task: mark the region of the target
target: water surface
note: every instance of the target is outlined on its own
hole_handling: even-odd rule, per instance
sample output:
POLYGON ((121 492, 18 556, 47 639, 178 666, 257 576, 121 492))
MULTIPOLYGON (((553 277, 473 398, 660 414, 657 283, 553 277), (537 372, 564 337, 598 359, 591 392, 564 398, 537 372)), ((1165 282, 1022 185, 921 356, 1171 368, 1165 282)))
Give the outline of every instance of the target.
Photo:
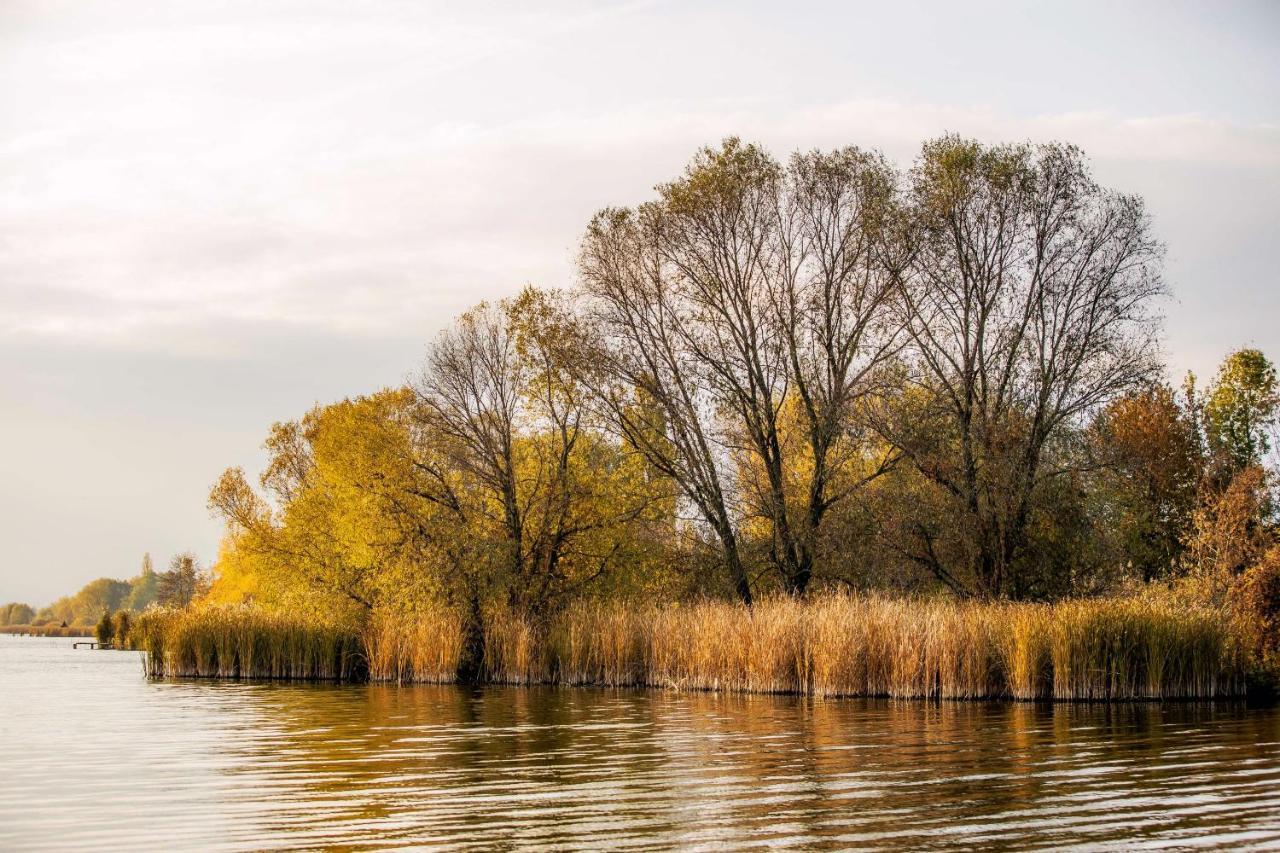
POLYGON ((0 638, 0 849, 167 849, 384 848, 401 846, 710 848, 781 845, 817 848, 1197 847, 1280 847, 1280 713, 1228 704, 1090 706, 866 701, 604 690, 290 685, 145 681, 137 653, 72 651, 71 639, 0 638))

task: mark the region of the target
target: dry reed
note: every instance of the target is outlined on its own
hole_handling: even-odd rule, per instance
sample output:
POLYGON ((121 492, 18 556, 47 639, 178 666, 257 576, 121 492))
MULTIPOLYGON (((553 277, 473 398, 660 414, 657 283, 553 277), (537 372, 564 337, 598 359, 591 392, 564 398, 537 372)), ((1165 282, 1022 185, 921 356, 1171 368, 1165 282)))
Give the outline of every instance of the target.
MULTIPOLYGON (((1108 700, 1224 697, 1242 694, 1244 666, 1236 626, 1224 612, 1180 606, 1156 595, 1042 604, 985 603, 872 595, 822 595, 803 602, 785 598, 765 599, 751 608, 716 600, 664 605, 587 601, 574 603, 544 624, 499 607, 486 610, 483 677, 493 683, 667 687, 677 689, 906 698, 1108 700)), ((139 617, 132 632, 136 645, 147 650, 153 675, 335 679, 361 677, 398 683, 455 681, 462 650, 462 621, 455 612, 441 608, 404 619, 376 614, 361 634, 242 609, 213 609, 194 612, 151 611, 139 617)))
POLYGON ((415 614, 411 617, 392 613, 375 613, 361 634, 371 681, 407 683, 447 683, 455 680, 462 651, 461 619, 453 609, 442 607, 415 614))
POLYGON ((215 607, 190 610, 149 609, 137 617, 131 631, 131 645, 145 652, 147 673, 154 677, 201 677, 319 681, 362 681, 367 675, 358 634, 337 624, 315 619, 302 619, 248 607, 215 607))

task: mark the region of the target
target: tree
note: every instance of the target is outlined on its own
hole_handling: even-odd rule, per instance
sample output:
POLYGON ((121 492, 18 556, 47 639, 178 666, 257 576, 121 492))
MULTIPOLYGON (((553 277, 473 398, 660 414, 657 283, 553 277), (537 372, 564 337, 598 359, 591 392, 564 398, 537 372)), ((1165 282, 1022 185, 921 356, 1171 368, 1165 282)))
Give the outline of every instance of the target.
POLYGON ((722 559, 733 588, 741 601, 751 605, 753 597, 739 542, 740 507, 730 478, 728 460, 714 433, 715 400, 686 353, 686 319, 675 308, 656 242, 661 212, 653 204, 636 211, 610 209, 597 214, 590 225, 582 248, 582 276, 587 294, 594 299, 592 319, 600 330, 603 344, 589 360, 583 374, 590 377, 596 403, 613 428, 659 472, 677 484, 684 499, 692 505, 720 543, 722 559))
POLYGON ((1098 464, 1097 486, 1103 505, 1103 534, 1119 539, 1122 556, 1137 569, 1142 580, 1149 581, 1163 576, 1178 562, 1197 502, 1197 492, 1204 466, 1203 454, 1191 406, 1183 406, 1171 388, 1162 384, 1118 398, 1102 409, 1091 428, 1092 453, 1098 464))
POLYGON ((924 411, 911 422, 890 416, 880 419, 881 433, 944 495, 965 538, 954 552, 943 553, 924 526, 899 547, 958 592, 988 597, 1029 594, 1019 565, 1039 496, 1050 483, 1080 470, 1079 456, 1068 447, 1072 433, 1112 400, 1151 382, 1157 371, 1154 346, 1157 324, 1150 302, 1164 291, 1159 277, 1161 249, 1151 235, 1141 199, 1105 190, 1095 183, 1078 148, 1060 145, 988 146, 950 136, 927 143, 911 175, 912 250, 899 293, 911 337, 905 387, 923 393, 924 411))
POLYGON ((1242 470, 1221 490, 1213 488, 1203 490, 1200 504, 1192 516, 1192 524, 1187 539, 1184 561, 1191 579, 1199 585, 1202 596, 1217 604, 1223 603, 1242 574, 1259 562, 1265 552, 1275 544, 1275 533, 1260 522, 1268 499, 1266 471, 1259 466, 1251 466, 1242 470))
POLYGON ((96 626, 95 633, 97 642, 103 645, 111 644, 114 634, 114 624, 111 613, 104 610, 96 626))
MULTIPOLYGON (((59 613, 60 618, 73 624, 90 624, 104 611, 113 611, 119 609, 131 590, 128 582, 104 577, 92 581, 84 586, 70 601, 67 613, 59 613)), ((55 610, 59 609, 56 601, 55 610)))
POLYGON ((29 625, 35 617, 35 610, 25 603, 13 602, 0 605, 0 625, 29 625))
POLYGON ((171 560, 169 570, 159 575, 157 587, 157 601, 162 607, 187 607, 201 591, 203 583, 200 568, 194 555, 188 552, 176 555, 171 560))
POLYGON ((862 448, 850 415, 860 399, 870 392, 875 371, 897 350, 903 335, 886 308, 894 290, 884 231, 894 209, 895 174, 881 157, 854 149, 795 155, 785 170, 759 147, 728 139, 720 149, 701 150, 680 179, 659 187, 659 198, 636 211, 606 210, 594 217, 580 253, 582 279, 607 345, 593 364, 603 370, 598 393, 615 428, 678 485, 720 541, 726 566, 742 601, 752 598, 740 552, 743 518, 752 514, 768 521, 768 558, 784 590, 803 595, 813 575, 821 524, 830 507, 891 465, 893 454, 881 460, 868 476, 840 477, 862 448), (793 465, 798 447, 803 449, 802 465, 793 465), (788 430, 796 434, 795 446, 788 447, 788 430))
POLYGON ((1204 422, 1210 451, 1218 458, 1228 477, 1251 465, 1259 465, 1271 448, 1271 432, 1275 428, 1280 397, 1277 392, 1276 369, 1260 350, 1245 348, 1231 353, 1221 365, 1204 403, 1204 422))
POLYGON ((156 600, 157 595, 158 577, 153 568, 151 554, 145 553, 143 557, 141 573, 130 581, 130 591, 124 605, 129 611, 140 612, 156 600))
POLYGON ((300 422, 275 423, 267 440, 268 464, 259 481, 267 497, 258 496, 238 468, 226 471, 210 493, 210 506, 227 520, 232 550, 219 557, 219 562, 248 568, 272 595, 296 606, 319 606, 339 612, 353 606, 360 612, 370 611, 385 598, 409 595, 414 585, 406 576, 417 557, 412 519, 397 510, 411 479, 410 411, 413 395, 406 389, 393 389, 312 409, 300 422))
POLYGON ((606 576, 626 551, 624 527, 643 518, 657 505, 657 493, 634 475, 639 468, 589 424, 587 390, 566 366, 584 337, 560 295, 527 288, 515 299, 473 308, 434 342, 416 386, 418 423, 413 495, 426 503, 418 509, 423 540, 450 565, 452 578, 462 586, 456 593, 476 621, 481 599, 495 593, 509 606, 537 620, 550 615, 568 595, 606 576))

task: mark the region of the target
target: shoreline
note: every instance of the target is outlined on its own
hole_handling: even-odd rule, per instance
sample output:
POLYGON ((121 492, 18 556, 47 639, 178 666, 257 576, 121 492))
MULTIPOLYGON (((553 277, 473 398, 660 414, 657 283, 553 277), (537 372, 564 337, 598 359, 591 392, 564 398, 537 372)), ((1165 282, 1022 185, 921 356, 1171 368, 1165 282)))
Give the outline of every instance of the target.
POLYGON ((1077 600, 1051 604, 982 603, 835 595, 802 602, 779 598, 758 603, 751 611, 727 602, 709 601, 638 608, 619 602, 580 603, 541 624, 498 609, 486 615, 479 665, 465 661, 462 622, 444 608, 413 617, 382 615, 357 628, 243 607, 147 612, 138 617, 129 644, 147 653, 144 667, 150 677, 347 683, 593 686, 830 697, 1043 701, 1171 701, 1245 698, 1251 683, 1238 625, 1223 613, 1150 598, 1077 600))
MULTIPOLYGON (((433 681, 395 682, 369 679, 359 680, 329 680, 263 677, 259 676, 227 677, 212 675, 185 675, 159 676, 147 674, 147 681, 159 683, 200 683, 219 682, 249 685, 286 685, 321 688, 367 688, 410 689, 424 687, 449 687, 464 690, 484 690, 495 688, 518 690, 584 691, 713 695, 732 697, 758 696, 841 702, 852 701, 867 701, 937 705, 958 705, 1005 704, 1017 706, 1202 706, 1219 704, 1250 707, 1275 707, 1277 698, 1271 693, 1251 693, 1247 688, 1239 693, 1197 697, 1060 698, 1047 697, 1019 698, 1008 695, 961 697, 921 696, 896 696, 885 694, 818 694, 789 690, 736 690, 651 684, 612 685, 600 683, 472 681, 433 681)), ((114 649, 118 651, 137 651, 146 654, 139 649, 114 649)))
POLYGON ((94 630, 93 626, 40 626, 19 625, 15 626, 0 626, 0 634, 13 636, 66 638, 79 637, 94 637, 94 630))

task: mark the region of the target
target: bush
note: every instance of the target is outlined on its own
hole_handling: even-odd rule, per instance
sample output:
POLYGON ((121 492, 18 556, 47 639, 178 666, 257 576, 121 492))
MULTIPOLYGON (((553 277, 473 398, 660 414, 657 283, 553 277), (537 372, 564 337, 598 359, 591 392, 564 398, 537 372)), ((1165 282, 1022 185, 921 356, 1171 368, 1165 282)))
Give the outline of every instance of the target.
POLYGON ((128 610, 119 610, 114 617, 114 636, 116 644, 123 648, 129 647, 129 637, 131 626, 131 618, 128 610))
POLYGON ((109 611, 104 611, 102 616, 97 625, 95 631, 95 635, 98 643, 105 645, 112 642, 114 634, 114 624, 111 615, 109 611))
POLYGON ((1252 629, 1249 639, 1254 654, 1261 664, 1270 669, 1280 669, 1280 545, 1268 549, 1256 563, 1243 572, 1233 590, 1233 604, 1246 618, 1252 629))

